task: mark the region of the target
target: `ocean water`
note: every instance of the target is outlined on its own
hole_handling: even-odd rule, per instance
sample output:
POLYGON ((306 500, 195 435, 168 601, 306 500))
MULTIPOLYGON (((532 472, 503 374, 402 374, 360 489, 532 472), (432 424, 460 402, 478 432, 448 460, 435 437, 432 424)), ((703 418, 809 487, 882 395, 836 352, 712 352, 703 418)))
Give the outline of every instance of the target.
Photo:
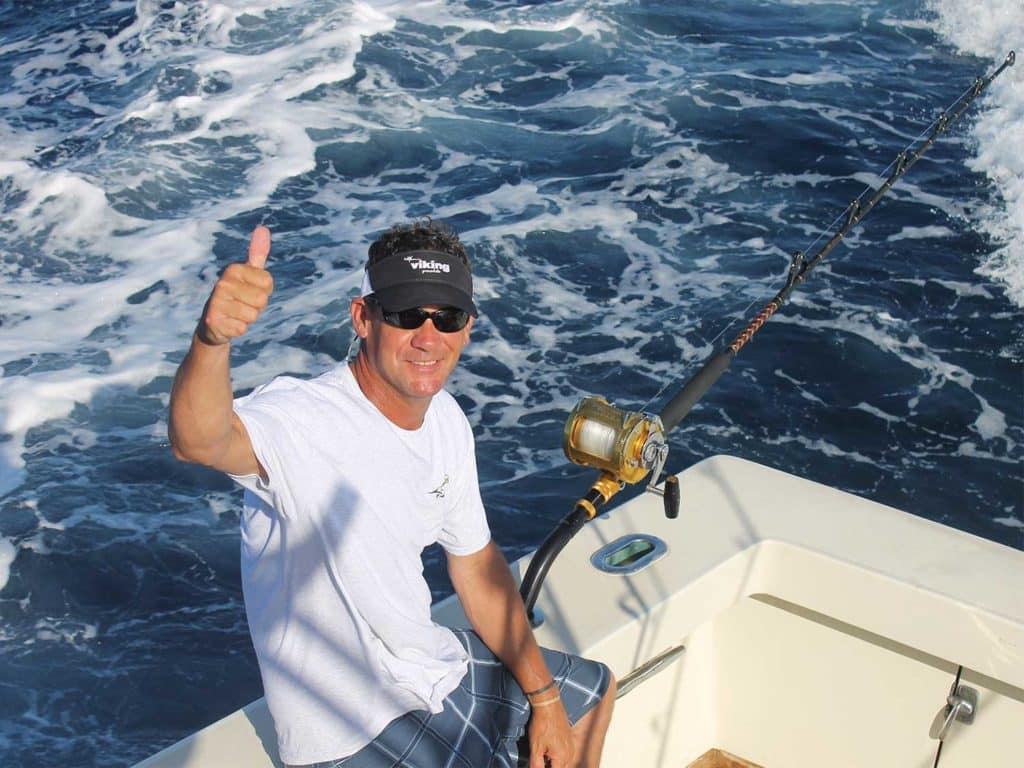
MULTIPOLYGON (((241 392, 281 372, 309 376, 344 359, 351 337, 346 318, 369 240, 392 224, 428 214, 459 227, 474 259, 482 318, 452 384, 476 431, 483 492, 496 537, 511 559, 531 550, 566 512, 592 475, 566 465, 559 446, 564 417, 580 395, 602 394, 624 407, 656 409, 781 288, 790 252, 807 247, 973 80, 1024 47, 1024 6, 1017 0, 792 0, 726 0, 697 9, 676 2, 499 2, 491 0, 112 2, 0 3, 0 648, 0 766, 126 766, 261 695, 242 607, 238 574, 237 489, 216 473, 174 462, 165 437, 168 389, 207 293, 224 265, 244 258, 248 234, 258 222, 273 228, 274 302, 234 353, 234 386, 241 392)), ((719 452, 747 457, 1018 548, 1024 545, 1024 63, 1005 72, 959 125, 939 142, 741 353, 730 371, 672 435, 671 472, 719 452)), ((437 552, 428 552, 424 567, 436 596, 449 590, 437 552)))

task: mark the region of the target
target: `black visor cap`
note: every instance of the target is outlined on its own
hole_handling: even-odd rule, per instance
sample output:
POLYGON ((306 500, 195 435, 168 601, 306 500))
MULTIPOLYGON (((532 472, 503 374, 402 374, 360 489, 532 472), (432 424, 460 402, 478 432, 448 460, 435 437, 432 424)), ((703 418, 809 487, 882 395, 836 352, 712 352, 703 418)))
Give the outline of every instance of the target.
POLYGON ((382 307, 390 311, 396 311, 427 306, 452 306, 463 310, 475 317, 479 314, 472 298, 473 289, 471 272, 458 257, 438 251, 418 250, 396 254, 376 263, 368 268, 368 275, 373 294, 382 307))

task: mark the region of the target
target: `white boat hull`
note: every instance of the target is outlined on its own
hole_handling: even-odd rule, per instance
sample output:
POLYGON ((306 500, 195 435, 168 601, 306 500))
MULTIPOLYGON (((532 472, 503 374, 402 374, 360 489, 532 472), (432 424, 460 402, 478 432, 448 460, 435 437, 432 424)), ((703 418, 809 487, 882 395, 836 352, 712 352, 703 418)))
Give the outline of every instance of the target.
MULTIPOLYGON (((716 456, 680 474, 682 505, 679 520, 665 520, 658 497, 642 495, 590 524, 566 548, 552 568, 537 606, 547 619, 537 632, 540 642, 607 662, 621 680, 667 650, 686 648, 618 701, 606 748, 606 766, 686 766, 715 747, 765 767, 932 768, 938 743, 928 732, 944 706, 959 667, 963 667, 960 682, 978 693, 973 723, 953 722, 943 745, 940 768, 1018 768, 1024 764, 1024 553, 884 506, 739 459, 716 456), (640 533, 656 536, 668 545, 665 556, 631 576, 603 573, 589 562, 595 551, 620 537, 640 533)), ((140 764, 139 768, 228 768, 278 765, 270 716, 261 700, 140 764)), ((456 599, 435 605, 435 617, 446 624, 465 623, 456 599)), ((521 574, 526 558, 512 566, 521 574)))

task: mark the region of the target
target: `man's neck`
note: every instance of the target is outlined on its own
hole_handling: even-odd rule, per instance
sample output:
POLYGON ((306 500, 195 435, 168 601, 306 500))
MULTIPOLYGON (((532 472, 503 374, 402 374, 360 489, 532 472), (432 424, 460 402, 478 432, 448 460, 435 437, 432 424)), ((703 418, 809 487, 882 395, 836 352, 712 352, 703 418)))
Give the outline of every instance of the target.
POLYGON ((400 428, 412 431, 421 427, 432 398, 408 399, 396 394, 367 362, 363 355, 359 354, 349 365, 354 377, 364 396, 390 421, 400 428))

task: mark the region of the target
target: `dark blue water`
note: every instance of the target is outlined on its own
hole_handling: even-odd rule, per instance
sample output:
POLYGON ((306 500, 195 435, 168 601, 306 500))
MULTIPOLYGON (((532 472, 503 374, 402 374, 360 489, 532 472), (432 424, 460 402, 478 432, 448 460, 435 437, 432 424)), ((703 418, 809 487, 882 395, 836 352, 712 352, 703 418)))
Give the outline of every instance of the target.
MULTIPOLYGON (((481 481, 495 536, 512 559, 532 549, 567 511, 591 475, 567 466, 559 448, 564 418, 581 395, 602 394, 623 407, 656 409, 780 289, 791 251, 807 248, 948 103, 1007 54, 1024 16, 1004 3, 966 18, 952 2, 731 2, 698 9, 671 3, 384 3, 370 7, 339 0, 303 3, 73 3, 0 4, 0 580, 0 766, 128 765, 261 695, 239 592, 236 488, 219 474, 173 461, 165 436, 169 384, 218 269, 244 257, 248 232, 261 221, 273 229, 274 304, 234 352, 234 383, 241 392, 281 372, 309 376, 344 359, 352 336, 346 318, 369 240, 392 224, 428 214, 455 223, 471 250, 483 315, 452 386, 476 430, 481 481)), ((1024 548, 1024 249, 1024 194, 1011 125, 1024 118, 1018 65, 909 175, 758 335, 672 438, 671 471, 718 453, 737 454, 1017 548, 1024 548)), ((449 590, 437 552, 426 553, 426 573, 436 596, 449 590)))

